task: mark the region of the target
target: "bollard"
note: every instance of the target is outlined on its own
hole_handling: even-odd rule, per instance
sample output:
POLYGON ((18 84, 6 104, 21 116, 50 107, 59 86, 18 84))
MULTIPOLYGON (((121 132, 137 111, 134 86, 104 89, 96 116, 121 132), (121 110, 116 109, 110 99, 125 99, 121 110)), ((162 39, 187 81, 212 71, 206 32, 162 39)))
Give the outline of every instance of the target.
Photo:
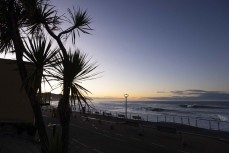
POLYGON ((47 126, 52 128, 52 135, 55 136, 56 130, 56 124, 47 124, 49 125, 47 126))

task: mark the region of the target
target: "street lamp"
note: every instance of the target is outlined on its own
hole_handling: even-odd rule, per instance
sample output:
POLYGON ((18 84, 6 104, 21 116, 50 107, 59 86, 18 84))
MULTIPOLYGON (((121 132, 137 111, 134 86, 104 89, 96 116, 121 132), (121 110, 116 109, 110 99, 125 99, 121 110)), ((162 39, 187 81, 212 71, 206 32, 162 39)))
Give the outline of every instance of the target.
POLYGON ((129 95, 128 94, 124 94, 125 100, 126 100, 125 103, 125 117, 127 120, 127 98, 129 95))

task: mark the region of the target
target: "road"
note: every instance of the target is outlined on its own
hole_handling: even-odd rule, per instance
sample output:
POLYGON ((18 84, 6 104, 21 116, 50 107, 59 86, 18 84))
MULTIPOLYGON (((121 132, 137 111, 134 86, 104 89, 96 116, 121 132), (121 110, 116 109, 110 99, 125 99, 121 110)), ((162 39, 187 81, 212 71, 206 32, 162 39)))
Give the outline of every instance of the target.
MULTIPOLYGON (((73 119, 72 120, 70 126, 70 139, 71 141, 70 150, 76 151, 77 149, 82 150, 82 153, 146 153, 208 153, 229 153, 229 146, 226 142, 222 142, 204 137, 198 136, 189 135, 180 133, 172 134, 174 133, 161 132, 151 128, 130 126, 120 122, 120 123, 109 121, 89 119, 78 117, 73 119)), ((53 122, 57 122, 57 120, 52 118, 46 118, 47 123, 53 122)))

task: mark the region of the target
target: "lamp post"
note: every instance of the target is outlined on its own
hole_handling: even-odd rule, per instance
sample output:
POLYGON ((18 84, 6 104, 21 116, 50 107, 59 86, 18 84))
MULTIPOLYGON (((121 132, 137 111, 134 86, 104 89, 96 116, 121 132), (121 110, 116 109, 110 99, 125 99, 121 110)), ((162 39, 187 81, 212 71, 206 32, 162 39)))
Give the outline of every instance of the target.
POLYGON ((124 94, 125 100, 126 100, 125 103, 125 117, 127 120, 127 99, 129 95, 128 94, 124 94))

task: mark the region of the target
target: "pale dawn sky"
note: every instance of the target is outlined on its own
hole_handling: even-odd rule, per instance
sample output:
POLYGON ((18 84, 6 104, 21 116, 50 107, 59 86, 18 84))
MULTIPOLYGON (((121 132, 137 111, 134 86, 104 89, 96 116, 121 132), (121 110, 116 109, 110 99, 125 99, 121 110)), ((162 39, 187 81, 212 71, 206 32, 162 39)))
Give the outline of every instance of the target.
MULTIPOLYGON (((94 29, 89 36, 83 34, 77 40, 76 47, 87 53, 91 58, 99 64, 98 72, 103 72, 100 78, 83 83, 84 86, 92 92, 91 97, 123 97, 123 93, 128 93, 131 98, 140 98, 151 99, 155 97, 159 98, 168 96, 177 97, 191 95, 196 92, 201 96, 210 94, 211 96, 215 94, 215 99, 223 94, 229 101, 229 59, 229 1, 225 0, 63 0, 55 0, 53 3, 59 11, 60 14, 67 13, 67 8, 80 7, 87 10, 89 15, 93 21, 90 26, 94 29)), ((66 45, 70 44, 72 40, 69 40, 66 45)))

